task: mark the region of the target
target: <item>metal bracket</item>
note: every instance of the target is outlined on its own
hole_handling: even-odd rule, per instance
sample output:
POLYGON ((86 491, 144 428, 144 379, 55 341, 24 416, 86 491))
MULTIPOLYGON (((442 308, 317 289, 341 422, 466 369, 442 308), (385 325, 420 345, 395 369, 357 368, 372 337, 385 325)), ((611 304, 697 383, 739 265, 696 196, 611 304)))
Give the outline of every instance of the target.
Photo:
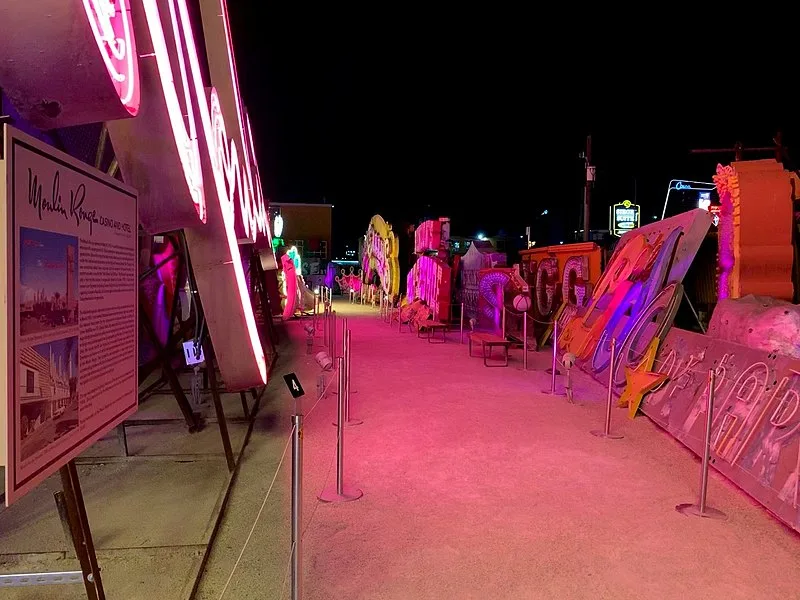
POLYGON ((83 584, 83 573, 80 571, 72 571, 41 573, 19 574, 0 574, 0 589, 15 587, 19 587, 45 585, 70 584, 83 584))

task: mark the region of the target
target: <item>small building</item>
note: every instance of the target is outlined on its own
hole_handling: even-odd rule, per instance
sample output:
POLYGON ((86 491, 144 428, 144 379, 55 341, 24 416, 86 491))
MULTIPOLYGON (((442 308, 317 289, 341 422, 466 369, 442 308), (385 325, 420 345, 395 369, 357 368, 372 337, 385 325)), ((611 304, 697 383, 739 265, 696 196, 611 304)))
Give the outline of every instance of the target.
POLYGON ((310 286, 323 285, 328 262, 333 259, 332 232, 332 204, 295 203, 270 203, 269 212, 273 230, 273 245, 277 254, 282 254, 287 248, 296 247, 301 260, 302 274, 310 286))

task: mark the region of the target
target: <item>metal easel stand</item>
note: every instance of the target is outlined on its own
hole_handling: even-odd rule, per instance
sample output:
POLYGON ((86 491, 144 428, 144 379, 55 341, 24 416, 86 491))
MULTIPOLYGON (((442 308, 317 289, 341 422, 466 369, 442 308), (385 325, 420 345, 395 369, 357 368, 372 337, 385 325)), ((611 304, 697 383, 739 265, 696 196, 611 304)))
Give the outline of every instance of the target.
POLYGON ((66 531, 73 544, 81 569, 77 571, 19 574, 0 574, 0 589, 15 587, 72 584, 78 584, 83 582, 88 600, 105 600, 105 596, 98 564, 74 459, 60 468, 63 492, 56 494, 56 503, 66 531))

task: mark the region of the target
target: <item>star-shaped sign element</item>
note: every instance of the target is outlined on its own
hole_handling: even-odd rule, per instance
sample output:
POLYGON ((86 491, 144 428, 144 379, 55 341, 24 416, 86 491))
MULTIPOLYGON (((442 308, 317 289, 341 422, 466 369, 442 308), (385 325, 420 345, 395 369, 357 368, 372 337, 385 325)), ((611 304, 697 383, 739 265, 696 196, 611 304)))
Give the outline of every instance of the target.
POLYGON ((619 400, 619 406, 623 407, 628 406, 628 417, 633 419, 640 405, 644 395, 661 385, 668 377, 668 373, 660 373, 651 371, 654 364, 660 340, 656 336, 650 343, 642 359, 636 368, 625 367, 626 386, 619 400))

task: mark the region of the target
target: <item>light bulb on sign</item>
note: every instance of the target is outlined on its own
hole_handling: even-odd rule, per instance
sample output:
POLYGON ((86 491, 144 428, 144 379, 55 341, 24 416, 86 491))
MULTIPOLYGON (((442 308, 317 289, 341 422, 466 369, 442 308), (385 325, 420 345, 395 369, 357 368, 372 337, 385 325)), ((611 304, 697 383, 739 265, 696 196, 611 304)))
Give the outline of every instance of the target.
POLYGON ((273 232, 275 237, 281 237, 282 235, 284 222, 281 215, 277 215, 274 220, 273 227, 273 232))

